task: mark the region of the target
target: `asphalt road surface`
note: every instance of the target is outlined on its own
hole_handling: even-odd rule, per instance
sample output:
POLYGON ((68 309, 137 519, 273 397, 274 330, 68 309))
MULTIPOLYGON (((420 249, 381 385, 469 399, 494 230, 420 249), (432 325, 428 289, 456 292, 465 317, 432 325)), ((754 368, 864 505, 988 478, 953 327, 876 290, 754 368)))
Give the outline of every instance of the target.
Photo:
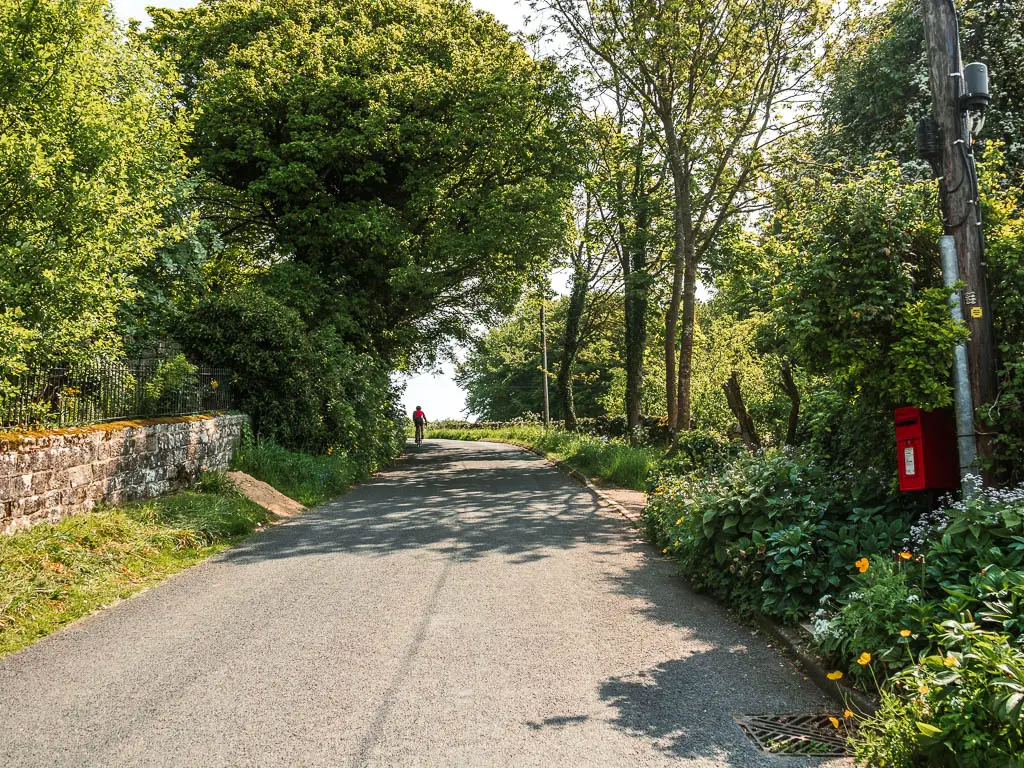
POLYGON ((515 448, 493 444, 428 441, 394 468, 339 499, 258 536, 135 597, 77 623, 0 663, 0 766, 472 766, 570 768, 577 766, 839 766, 847 762, 774 757, 747 743, 732 715, 827 710, 830 704, 785 658, 711 602, 690 592, 667 563, 614 513, 542 460, 515 448))

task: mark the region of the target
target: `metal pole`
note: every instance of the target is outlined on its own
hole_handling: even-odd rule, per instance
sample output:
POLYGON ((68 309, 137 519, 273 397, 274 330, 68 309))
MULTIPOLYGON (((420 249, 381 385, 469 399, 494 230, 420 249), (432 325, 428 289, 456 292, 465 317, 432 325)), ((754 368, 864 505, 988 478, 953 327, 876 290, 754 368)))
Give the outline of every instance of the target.
POLYGON ((548 374, 547 343, 545 306, 542 300, 540 312, 542 351, 543 394, 544 402, 544 424, 546 428, 550 426, 549 391, 548 374))
MULTIPOLYGON (((966 346, 972 403, 978 409, 996 399, 997 385, 995 348, 981 233, 981 208, 976 196, 972 139, 967 128, 960 100, 964 90, 957 15, 953 0, 921 0, 925 44, 929 60, 929 76, 933 114, 941 129, 943 148, 940 168, 941 202, 945 233, 954 237, 958 256, 958 273, 965 284, 963 291, 968 314, 963 320, 970 333, 966 346)), ((990 437, 973 429, 976 436, 976 452, 990 457, 993 451, 990 437)))
MULTIPOLYGON (((975 495, 978 489, 976 438, 974 426, 973 404, 968 367, 967 349, 963 342, 956 346, 954 353, 954 381, 956 426, 962 491, 965 498, 975 495)), ((959 279, 956 239, 950 235, 942 235, 939 243, 944 285, 953 291, 950 298, 950 312, 955 324, 963 325, 963 318, 960 292, 953 290, 959 279)))

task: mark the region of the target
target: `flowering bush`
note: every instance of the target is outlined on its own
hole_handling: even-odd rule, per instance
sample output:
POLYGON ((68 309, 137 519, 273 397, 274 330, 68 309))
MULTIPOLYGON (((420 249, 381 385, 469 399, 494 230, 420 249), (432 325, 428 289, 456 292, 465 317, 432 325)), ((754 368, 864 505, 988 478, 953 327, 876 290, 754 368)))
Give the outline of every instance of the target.
POLYGON ((859 764, 889 768, 994 767, 1020 768, 1024 763, 1024 651, 1010 643, 1006 635, 985 631, 972 622, 943 621, 932 638, 934 645, 895 677, 882 694, 882 706, 878 713, 861 723, 856 742, 856 754, 859 764))
POLYGON ((912 529, 908 546, 925 555, 928 581, 948 589, 968 584, 985 569, 993 567, 1024 571, 1024 485, 1006 489, 986 488, 973 498, 962 501, 946 500, 942 507, 912 529))
MULTIPOLYGON (((856 659, 865 649, 872 649, 883 671, 900 668, 907 662, 904 645, 909 637, 921 631, 921 621, 914 611, 920 604, 920 597, 902 562, 882 558, 864 559, 868 564, 864 571, 853 576, 851 588, 839 598, 826 597, 821 608, 812 617, 811 627, 815 641, 832 666, 844 666, 843 661, 856 659)), ((872 682, 876 669, 863 665, 846 663, 854 681, 866 685, 872 682)))
POLYGON ((857 756, 862 765, 903 767, 936 766, 1023 766, 1024 734, 1024 650, 1021 646, 1024 623, 1024 509, 1024 487, 986 490, 962 502, 946 500, 940 509, 919 517, 905 543, 909 550, 898 554, 894 562, 870 560, 865 573, 854 578, 852 586, 815 615, 812 625, 819 647, 860 684, 874 683, 883 698, 880 711, 863 723, 856 739, 857 756), (868 664, 860 664, 865 653, 874 654, 868 664))
POLYGON ((842 473, 817 463, 809 453, 769 450, 759 455, 741 455, 713 469, 695 469, 655 480, 644 515, 647 533, 694 584, 744 609, 796 620, 809 614, 816 645, 831 666, 830 680, 849 679, 861 687, 879 691, 882 707, 862 724, 854 738, 859 763, 874 768, 933 768, 945 766, 1024 768, 1024 646, 1024 487, 984 491, 965 501, 944 500, 940 509, 922 514, 911 497, 901 496, 869 473, 842 473))
POLYGON ((849 658, 854 648, 872 646, 880 651, 882 660, 899 668, 907 659, 903 653, 894 654, 889 639, 898 627, 912 629, 915 637, 926 638, 933 624, 966 616, 1018 640, 1024 627, 1024 521, 1024 488, 985 489, 972 499, 957 502, 947 499, 939 509, 921 515, 914 524, 895 563, 873 560, 871 570, 853 579, 849 590, 825 601, 813 618, 814 634, 821 650, 836 659, 849 658))

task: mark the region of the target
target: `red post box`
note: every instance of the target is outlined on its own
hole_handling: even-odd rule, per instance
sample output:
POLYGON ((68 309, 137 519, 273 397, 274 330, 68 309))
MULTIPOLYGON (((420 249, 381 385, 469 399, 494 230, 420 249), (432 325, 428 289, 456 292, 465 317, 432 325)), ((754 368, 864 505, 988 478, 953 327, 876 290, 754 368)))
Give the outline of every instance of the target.
POLYGON ((959 486, 955 428, 952 413, 946 409, 926 411, 908 405, 894 411, 900 491, 910 491, 936 489, 952 489, 959 486))

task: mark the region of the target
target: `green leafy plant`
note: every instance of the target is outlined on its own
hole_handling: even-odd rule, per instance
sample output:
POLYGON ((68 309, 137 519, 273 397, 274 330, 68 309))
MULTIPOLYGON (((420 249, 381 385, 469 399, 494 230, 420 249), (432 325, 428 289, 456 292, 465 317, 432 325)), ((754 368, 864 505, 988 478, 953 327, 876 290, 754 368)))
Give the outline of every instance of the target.
MULTIPOLYGON (((961 585, 969 584, 986 569, 996 567, 1007 570, 1024 570, 1024 486, 1003 489, 986 488, 974 497, 957 502, 950 502, 926 517, 912 530, 907 545, 924 555, 928 581, 934 589, 954 589, 961 585)), ((944 597, 936 592, 935 597, 944 597)))
POLYGON ((692 429, 678 434, 668 454, 659 462, 658 471, 661 475, 674 476, 684 476, 694 472, 707 472, 722 469, 732 460, 737 458, 744 450, 741 443, 729 440, 718 431, 707 429, 692 429))
POLYGON ((765 540, 765 574, 762 586, 763 598, 762 609, 767 613, 789 619, 798 619, 817 598, 821 587, 820 582, 828 560, 820 560, 815 550, 815 534, 819 524, 813 520, 805 520, 770 533, 765 540))
POLYGON ((935 614, 951 617, 972 616, 980 625, 989 630, 1002 632, 1019 642, 1024 636, 1024 570, 1007 570, 992 564, 973 577, 968 584, 944 587, 947 597, 935 606, 935 614))
POLYGON ((972 622, 948 620, 937 626, 931 638, 933 647, 893 679, 883 694, 883 708, 862 723, 856 739, 856 755, 862 764, 873 766, 925 766, 937 768, 1018 768, 1024 764, 1024 651, 1008 642, 1006 634, 988 632, 972 622))
POLYGON ((908 638, 900 633, 918 634, 922 629, 920 619, 915 616, 914 606, 920 604, 921 597, 902 562, 883 558, 864 558, 859 561, 866 570, 853 577, 853 585, 840 597, 829 601, 829 606, 816 614, 812 624, 819 649, 826 655, 830 666, 844 666, 853 680, 870 689, 876 681, 875 675, 893 669, 900 669, 907 663, 906 648, 908 638), (852 663, 864 652, 871 653, 874 667, 852 663))
POLYGON ((652 490, 644 517, 648 536, 679 561, 681 569, 697 586, 723 596, 743 608, 794 620, 810 613, 824 594, 837 594, 849 582, 853 562, 861 556, 893 551, 908 533, 908 515, 900 499, 893 497, 885 484, 866 482, 863 473, 856 479, 835 472, 806 453, 771 450, 759 455, 741 454, 721 471, 660 478, 652 490))

